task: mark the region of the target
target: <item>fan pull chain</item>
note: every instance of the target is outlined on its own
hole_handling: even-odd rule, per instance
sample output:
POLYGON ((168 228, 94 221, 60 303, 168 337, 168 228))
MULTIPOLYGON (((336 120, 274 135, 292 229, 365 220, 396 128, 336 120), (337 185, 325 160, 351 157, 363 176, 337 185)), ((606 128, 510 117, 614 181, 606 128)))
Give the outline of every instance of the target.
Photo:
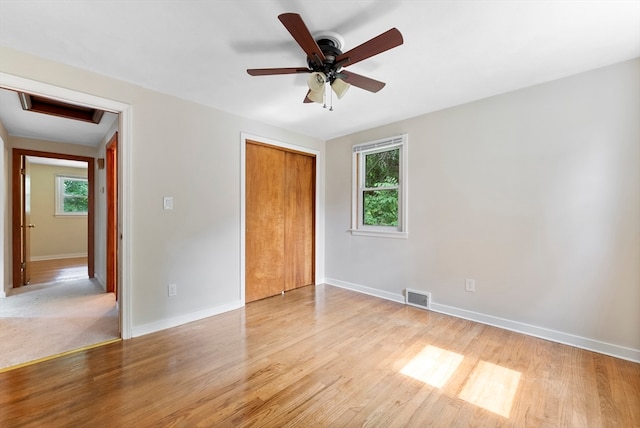
POLYGON ((325 80, 325 85, 323 93, 323 108, 327 109, 327 102, 326 104, 327 96, 327 90, 328 82, 329 81, 325 80))
POLYGON ((333 98, 333 92, 331 87, 329 83, 328 85, 328 89, 330 100, 330 107, 329 111, 333 111, 333 102, 332 104, 333 98))

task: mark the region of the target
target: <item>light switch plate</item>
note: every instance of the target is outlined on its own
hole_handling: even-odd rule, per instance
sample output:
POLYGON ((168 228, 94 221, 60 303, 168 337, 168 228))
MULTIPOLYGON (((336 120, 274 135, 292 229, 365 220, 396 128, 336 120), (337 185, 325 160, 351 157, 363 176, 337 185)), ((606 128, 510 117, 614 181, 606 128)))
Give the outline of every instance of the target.
POLYGON ((166 196, 164 197, 163 198, 163 209, 166 210, 172 210, 173 208, 173 197, 166 196))
POLYGON ((473 279, 467 278, 465 281, 465 287, 466 291, 471 292, 475 292, 475 279, 473 279))

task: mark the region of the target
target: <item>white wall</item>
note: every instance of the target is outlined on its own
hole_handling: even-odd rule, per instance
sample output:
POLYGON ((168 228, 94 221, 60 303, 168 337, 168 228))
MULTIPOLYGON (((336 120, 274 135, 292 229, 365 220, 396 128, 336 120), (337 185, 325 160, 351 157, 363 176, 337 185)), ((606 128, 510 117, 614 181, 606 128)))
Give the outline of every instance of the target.
MULTIPOLYGON (((131 176, 125 185, 131 193, 131 231, 130 278, 133 331, 134 335, 173 325, 240 304, 240 133, 244 132, 317 150, 324 156, 324 141, 283 130, 119 81, 48 61, 6 48, 0 48, 2 72, 114 100, 131 106, 131 176), (174 196, 173 211, 162 211, 162 196, 174 196), (177 283, 178 296, 167 298, 168 283, 177 283)), ((324 171, 320 171, 320 182, 324 183, 324 171)))
POLYGON ((640 359, 640 60, 635 60, 384 126, 327 142, 326 221, 326 281, 401 300, 404 287, 430 291, 438 309, 581 345, 640 359), (348 232, 351 212, 351 145, 407 132, 409 137, 409 238, 405 240, 353 236, 348 232), (476 279, 476 293, 465 292, 465 278, 476 279))

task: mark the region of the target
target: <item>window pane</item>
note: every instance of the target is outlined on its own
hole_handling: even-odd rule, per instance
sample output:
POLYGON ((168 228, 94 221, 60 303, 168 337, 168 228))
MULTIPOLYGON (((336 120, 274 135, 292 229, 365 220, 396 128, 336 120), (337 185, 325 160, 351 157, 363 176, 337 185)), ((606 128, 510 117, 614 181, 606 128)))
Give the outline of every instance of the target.
POLYGON ((77 180, 65 179, 64 182, 64 194, 72 196, 88 196, 88 182, 85 180, 77 180))
POLYGON ((365 188, 382 187, 380 186, 398 185, 399 179, 399 174, 400 150, 398 148, 390 150, 366 155, 365 184, 365 188))
POLYGON ((391 190, 382 190, 364 191, 364 205, 363 210, 364 216, 363 221, 364 225, 387 226, 398 226, 398 189, 391 190))
POLYGON ((83 196, 76 197, 68 196, 63 198, 63 208, 64 212, 69 213, 88 213, 88 197, 81 197, 83 196))

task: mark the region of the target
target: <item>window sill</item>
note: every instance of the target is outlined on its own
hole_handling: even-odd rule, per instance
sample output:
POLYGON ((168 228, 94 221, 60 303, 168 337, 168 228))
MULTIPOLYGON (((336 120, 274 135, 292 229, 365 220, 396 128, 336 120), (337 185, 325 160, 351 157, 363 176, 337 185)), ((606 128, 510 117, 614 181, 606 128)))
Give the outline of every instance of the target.
POLYGON ((359 229, 351 229, 350 231, 352 235, 357 236, 361 236, 380 237, 385 238, 404 239, 408 239, 408 232, 386 231, 365 230, 359 229))

